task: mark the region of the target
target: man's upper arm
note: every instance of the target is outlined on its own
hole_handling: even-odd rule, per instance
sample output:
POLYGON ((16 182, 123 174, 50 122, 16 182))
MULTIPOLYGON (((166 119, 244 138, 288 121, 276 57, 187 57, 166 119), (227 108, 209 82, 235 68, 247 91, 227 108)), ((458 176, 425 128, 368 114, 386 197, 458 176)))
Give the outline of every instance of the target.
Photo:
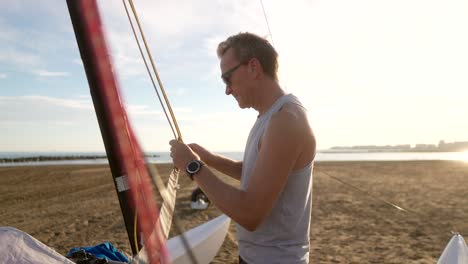
POLYGON ((302 138, 304 137, 303 126, 301 125, 302 119, 293 113, 286 111, 280 111, 272 117, 262 139, 260 149, 255 166, 253 170, 247 191, 249 197, 255 209, 250 211, 255 213, 256 224, 259 225, 272 209, 280 193, 286 184, 289 173, 290 173, 302 150, 301 145, 302 138))

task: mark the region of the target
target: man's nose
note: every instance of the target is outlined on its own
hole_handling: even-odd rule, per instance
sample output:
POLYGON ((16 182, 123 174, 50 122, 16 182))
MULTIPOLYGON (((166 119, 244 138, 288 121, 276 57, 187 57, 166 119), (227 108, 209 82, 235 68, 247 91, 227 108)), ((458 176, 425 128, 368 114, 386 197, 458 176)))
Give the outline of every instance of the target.
POLYGON ((226 85, 226 87, 225 91, 226 95, 230 95, 232 93, 232 89, 231 89, 230 85, 226 85))

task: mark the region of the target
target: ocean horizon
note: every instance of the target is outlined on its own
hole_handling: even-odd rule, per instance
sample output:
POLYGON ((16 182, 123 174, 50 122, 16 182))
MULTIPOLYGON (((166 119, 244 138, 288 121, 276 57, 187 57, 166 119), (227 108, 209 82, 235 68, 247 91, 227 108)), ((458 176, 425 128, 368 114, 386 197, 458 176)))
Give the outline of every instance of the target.
MULTIPOLYGON (((0 152, 0 166, 46 165, 61 165, 84 164, 107 164, 108 162, 105 152, 0 152), (13 159, 23 159, 24 157, 25 161, 10 161, 13 159)), ((318 162, 323 161, 389 161, 444 160, 463 161, 468 162, 468 152, 331 152, 318 150, 315 160, 318 162)), ((159 152, 145 152, 146 160, 152 163, 171 163, 170 152, 159 152)), ((243 156, 243 152, 237 151, 228 151, 224 152, 215 152, 235 160, 242 160, 243 156)))

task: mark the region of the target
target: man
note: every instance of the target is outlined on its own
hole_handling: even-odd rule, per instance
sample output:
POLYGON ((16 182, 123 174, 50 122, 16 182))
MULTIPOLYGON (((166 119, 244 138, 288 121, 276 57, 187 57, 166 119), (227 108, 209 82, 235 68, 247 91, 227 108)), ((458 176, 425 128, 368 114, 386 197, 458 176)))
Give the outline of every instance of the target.
POLYGON ((239 247, 239 263, 308 263, 309 253, 309 237, 312 194, 312 172, 316 146, 315 139, 307 118, 306 111, 295 96, 285 93, 278 84, 277 72, 278 66, 276 50, 266 40, 250 33, 240 33, 219 44, 217 52, 220 59, 221 76, 226 85, 226 95, 232 95, 237 101, 240 108, 254 108, 259 115, 251 131, 247 142, 243 161, 235 161, 215 154, 196 144, 186 145, 175 140, 171 141, 171 156, 176 167, 186 172, 195 180, 211 201, 215 205, 237 223, 237 235, 239 247), (216 169, 240 181, 240 188, 234 187, 224 182, 212 173, 208 166, 216 169))

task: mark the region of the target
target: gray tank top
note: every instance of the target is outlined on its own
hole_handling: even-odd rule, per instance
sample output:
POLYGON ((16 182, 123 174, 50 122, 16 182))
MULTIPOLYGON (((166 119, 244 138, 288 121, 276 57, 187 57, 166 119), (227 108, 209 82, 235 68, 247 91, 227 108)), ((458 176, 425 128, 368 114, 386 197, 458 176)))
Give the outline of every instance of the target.
MULTIPOLYGON (((312 204, 312 179, 313 161, 304 168, 290 172, 286 185, 280 194, 277 201, 269 215, 259 227, 255 231, 251 232, 237 224, 237 234, 239 245, 239 254, 246 262, 255 264, 266 263, 270 264, 275 263, 308 263, 309 259, 309 239, 310 223, 312 204)), ((250 176, 257 158, 259 142, 270 119, 274 113, 278 111, 287 103, 293 103, 302 106, 297 97, 291 94, 283 96, 276 101, 267 112, 258 118, 249 135, 245 149, 243 163, 240 188, 245 190, 249 184, 250 176)))

